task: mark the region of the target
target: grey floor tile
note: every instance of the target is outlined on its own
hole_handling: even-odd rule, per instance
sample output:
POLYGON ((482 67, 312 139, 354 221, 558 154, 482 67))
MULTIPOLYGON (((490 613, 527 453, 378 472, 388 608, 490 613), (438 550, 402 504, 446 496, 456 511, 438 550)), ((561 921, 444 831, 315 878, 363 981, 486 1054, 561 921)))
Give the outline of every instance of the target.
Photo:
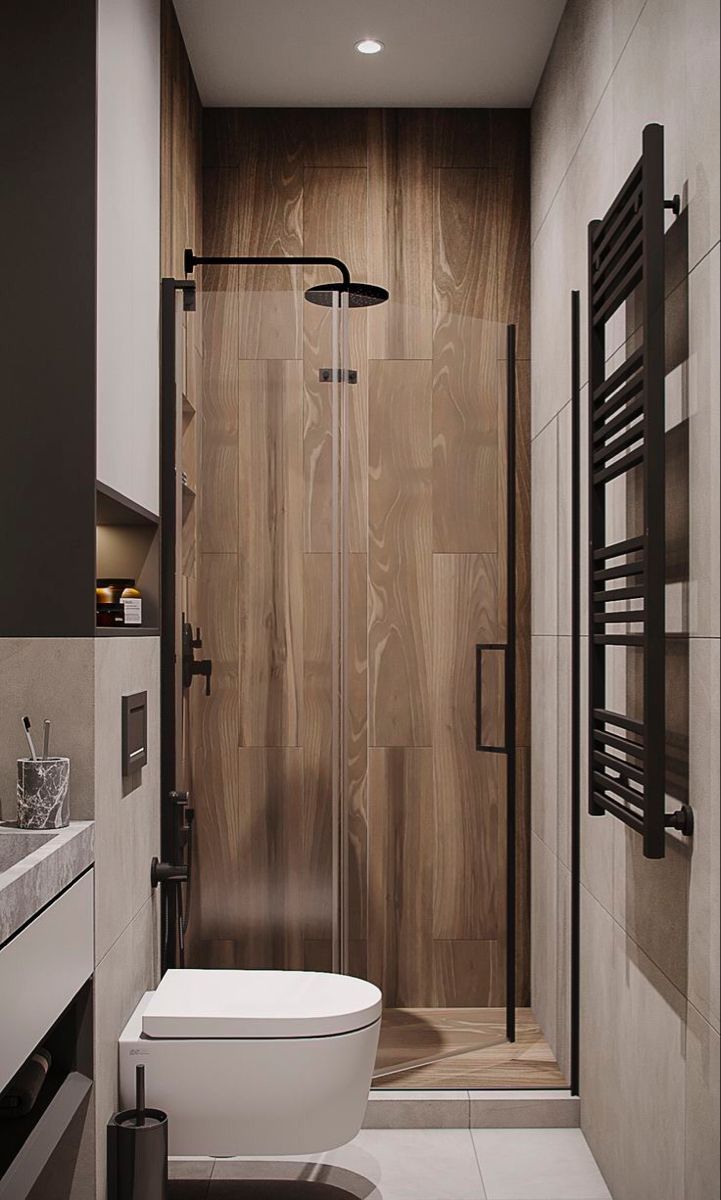
POLYGON ((273 1163, 250 1159, 216 1160, 210 1195, 216 1200, 225 1195, 230 1200, 234 1192, 213 1191, 222 1181, 270 1178, 271 1169, 277 1178, 296 1179, 336 1186, 358 1200, 486 1200, 469 1131, 464 1129, 364 1130, 348 1145, 324 1154, 278 1160, 273 1163))
POLYGON ((207 1200, 356 1200, 355 1193, 331 1183, 302 1181, 245 1180, 218 1180, 211 1182, 207 1200))
POLYGON ((576 1129, 488 1129, 471 1131, 488 1200, 613 1200, 582 1133, 576 1129))

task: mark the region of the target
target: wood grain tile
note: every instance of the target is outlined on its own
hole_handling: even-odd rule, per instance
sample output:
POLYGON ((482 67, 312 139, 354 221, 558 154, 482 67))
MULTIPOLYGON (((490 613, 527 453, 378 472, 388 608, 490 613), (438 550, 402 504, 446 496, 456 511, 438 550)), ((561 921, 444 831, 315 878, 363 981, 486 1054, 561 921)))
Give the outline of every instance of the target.
POLYGON ((499 940, 459 939, 435 939, 433 947, 435 1001, 441 1007, 457 1007, 497 1004, 505 998, 504 946, 499 940))
POLYGON ((497 319, 503 324, 517 324, 517 358, 530 359, 530 208, 528 175, 522 172, 495 175, 494 220, 498 238, 498 304, 497 319))
POLYGON ((299 746, 300 699, 302 672, 303 511, 302 362, 263 361, 243 362, 239 369, 239 463, 240 687, 241 691, 240 742, 242 746, 299 746))
POLYGON ((529 178, 530 174, 530 144, 531 126, 530 111, 526 109, 489 109, 491 144, 490 164, 493 170, 499 173, 514 173, 526 178, 527 194, 530 198, 529 178))
POLYGON ((299 800, 303 793, 303 757, 301 749, 277 749, 252 748, 239 750, 238 827, 240 835, 235 846, 234 890, 238 895, 242 913, 241 937, 246 949, 246 965, 250 968, 302 969, 304 924, 303 885, 308 873, 302 843, 303 812, 299 800))
POLYGON ((453 314, 489 321, 497 320, 498 235, 491 220, 494 214, 495 184, 490 172, 482 170, 444 170, 434 172, 434 226, 436 241, 434 260, 435 334, 442 333, 444 319, 453 314))
POLYGON ((360 167, 365 168, 367 164, 367 110, 360 108, 335 108, 331 109, 306 109, 298 111, 298 118, 302 126, 302 135, 304 162, 306 167, 360 167))
POLYGON ((428 359, 432 353, 432 128, 429 110, 375 109, 369 111, 369 142, 368 157, 369 179, 369 272, 371 281, 390 290, 390 301, 370 311, 369 318, 370 357, 386 359, 428 359))
POLYGON ((494 320, 497 294, 497 238, 489 217, 492 202, 490 174, 483 170, 443 170, 435 172, 435 246, 434 279, 435 309, 433 351, 434 551, 495 551, 498 539, 498 423, 502 381, 498 367, 499 330, 494 320))
MULTIPOLYGON (((180 60, 176 70, 187 127, 176 134, 179 169, 174 227, 196 228, 203 208, 204 251, 332 254, 348 260, 354 275, 389 287, 391 304, 349 316, 348 366, 359 369, 359 384, 345 389, 350 456, 348 534, 347 890, 352 969, 383 981, 392 1003, 450 1005, 502 1003, 504 982, 505 781, 500 757, 475 752, 475 644, 505 637, 504 320, 518 322, 520 354, 528 353, 527 115, 501 112, 383 110, 209 110, 204 113, 204 195, 186 185, 198 143, 194 104, 180 60)), ((318 367, 332 365, 330 314, 302 303, 302 290, 321 276, 286 269, 203 274, 203 322, 189 323, 189 336, 203 352, 203 438, 187 438, 188 462, 203 442, 198 595, 204 621, 235 621, 235 666, 221 683, 219 725, 205 731, 208 757, 217 746, 223 763, 208 777, 220 800, 207 793, 203 854, 212 872, 200 902, 210 907, 193 952, 204 965, 243 966, 252 956, 318 970, 331 968, 334 906, 331 665, 331 393, 318 383, 318 367), (249 833, 240 815, 240 757, 246 783, 265 799, 251 812, 260 840, 256 903, 249 922, 234 882, 239 860, 226 857, 249 833), (284 836, 264 828, 265 806, 296 835, 304 863, 297 867, 284 836), (214 615, 224 593, 233 615, 214 615)), ((518 364, 518 735, 523 757, 528 737, 528 364, 518 364)), ((518 921, 528 923, 527 774, 519 757, 518 921)), ((465 1086, 478 1065, 470 1052, 431 1069, 429 1086, 465 1086)), ((527 995, 529 947, 525 925, 517 943, 520 992, 527 995)), ((500 726, 500 687, 485 691, 484 727, 500 726)), ((163 253, 171 257, 189 235, 182 231, 163 253)), ((389 1086, 407 1086, 414 1073, 393 1076, 389 1086)))
POLYGON ((347 747, 348 865, 348 902, 349 936, 356 944, 356 967, 364 964, 366 955, 368 886, 367 880, 368 862, 368 585, 367 555, 352 553, 349 557, 349 631, 347 657, 348 682, 347 747))
MULTIPOLYGON (((202 387, 203 391, 202 480, 199 499, 201 548, 206 552, 238 552, 238 441, 239 277, 237 268, 223 266, 200 268, 200 293, 203 330, 202 387)), ((240 252, 236 197, 238 188, 238 172, 230 169, 206 169, 204 183, 206 197, 203 209, 203 245, 209 255, 240 252)))
POLYGON ((196 885, 193 889, 192 919, 189 931, 189 953, 194 956, 198 947, 207 940, 226 936, 242 916, 237 894, 226 885, 233 872, 232 847, 238 836, 237 826, 239 697, 238 688, 238 560, 236 554, 204 554, 200 556, 197 618, 203 631, 204 651, 213 660, 213 684, 210 698, 195 690, 191 695, 190 727, 192 735, 192 791, 196 817, 196 885))
POLYGON ((332 640, 333 584, 331 555, 323 553, 304 554, 303 579, 304 613, 303 683, 303 713, 302 738, 304 769, 303 804, 304 818, 302 839, 305 859, 308 864, 307 887, 304 900, 306 938, 330 945, 333 928, 333 728, 332 695, 338 677, 333 667, 332 640))
POLYGON ((433 110, 433 167, 438 168, 488 168, 491 149, 491 117, 489 109, 458 109, 444 108, 433 110))
MULTIPOLYGON (((302 254, 303 171, 300 147, 288 134, 289 128, 279 117, 265 110, 260 125, 248 127, 250 152, 240 161, 237 200, 239 215, 239 240, 245 255, 296 256, 302 254)), ((244 359, 290 359, 302 357, 302 323, 303 317, 302 272, 298 267, 249 266, 240 268, 240 357, 244 359)))
POLYGON ((499 755, 479 753, 475 747, 475 648, 478 643, 498 642, 498 586, 495 556, 435 555, 434 560, 434 610, 437 615, 434 629, 433 692, 433 733, 436 854, 435 858, 433 934, 435 938, 492 940, 500 937, 502 922, 502 861, 499 857, 502 815, 503 764, 499 755))
POLYGON ((435 1008, 385 1009, 373 1082, 373 1088, 507 1088, 516 1089, 565 1087, 567 1083, 531 1009, 519 1009, 517 1013, 517 1041, 511 1045, 505 1039, 505 1009, 497 1007, 441 1007, 435 1008))
MULTIPOLYGON (((336 403, 347 406, 349 457, 349 477, 348 548, 353 552, 365 552, 367 535, 367 312, 360 310, 340 316, 317 305, 304 304, 306 522, 305 544, 308 551, 330 551, 332 547, 331 524, 332 498, 332 385, 319 381, 319 369, 333 366, 334 345, 338 364, 358 370, 358 383, 343 388, 336 403), (334 343, 333 321, 338 325, 334 343)), ((363 169, 324 168, 304 170, 304 252, 311 257, 331 254, 347 263, 355 279, 366 280, 367 172, 363 169)), ((304 269, 304 288, 338 278, 334 268, 314 267, 304 269)))
POLYGON ((410 997, 426 996, 432 1004, 432 930, 434 837, 433 830, 433 757, 430 749, 370 749, 369 754, 370 809, 368 948, 369 977, 383 990, 385 1004, 404 1007, 410 997))
POLYGON ((371 362, 369 394, 369 612, 370 744, 380 746, 430 746, 430 670, 432 617, 430 384, 432 371, 428 362, 371 362))

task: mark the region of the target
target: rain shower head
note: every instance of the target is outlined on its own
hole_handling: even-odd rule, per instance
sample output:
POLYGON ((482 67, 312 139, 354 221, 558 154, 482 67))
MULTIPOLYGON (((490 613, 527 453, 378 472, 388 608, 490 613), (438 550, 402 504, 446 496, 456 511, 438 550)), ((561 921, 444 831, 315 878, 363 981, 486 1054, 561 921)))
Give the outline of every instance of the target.
POLYGON ((305 297, 309 302, 326 307, 333 307, 335 295, 348 294, 348 307, 369 307, 385 303, 389 298, 389 291, 379 286, 351 281, 349 267, 342 261, 333 257, 305 256, 196 256, 191 248, 186 248, 184 255, 184 267, 186 276, 192 274, 196 265, 275 265, 285 266, 296 265, 331 266, 337 269, 342 277, 342 281, 316 285, 306 290, 305 297))
POLYGON ((306 290, 305 297, 308 301, 314 304, 327 307, 332 307, 334 302, 334 295, 347 294, 349 298, 348 303, 349 308, 376 306, 389 300, 389 292, 382 287, 366 283, 354 282, 347 283, 341 282, 333 282, 314 286, 306 290))

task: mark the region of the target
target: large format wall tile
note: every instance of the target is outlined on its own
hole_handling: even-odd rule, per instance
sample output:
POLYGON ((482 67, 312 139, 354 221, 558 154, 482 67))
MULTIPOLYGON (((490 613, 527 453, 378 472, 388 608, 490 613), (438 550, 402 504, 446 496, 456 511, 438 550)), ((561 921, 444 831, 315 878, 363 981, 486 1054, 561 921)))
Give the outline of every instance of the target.
POLYGON ((689 265, 692 269, 719 239, 720 219, 719 183, 720 171, 720 112, 718 57, 720 11, 716 0, 690 0, 684 5, 686 22, 686 117, 687 193, 685 200, 689 210, 689 265))
POLYGON ((531 384, 532 390, 531 433, 534 438, 547 427, 551 419, 569 401, 571 388, 570 369, 570 310, 568 258, 569 251, 566 238, 567 216, 560 203, 553 208, 538 235, 532 243, 531 258, 531 304, 534 317, 531 353, 531 384))
POLYGON ((721 630, 721 607, 719 603, 721 530, 719 462, 721 458, 721 415, 719 401, 721 370, 719 351, 719 245, 690 273, 688 293, 689 313, 688 411, 690 511, 689 517, 689 633, 697 636, 718 637, 721 630))
POLYGON ((70 810, 72 819, 92 819, 94 803, 94 729, 93 724, 95 639, 3 638, 0 643, 0 806, 4 820, 16 820, 16 759, 27 756, 28 750, 21 724, 23 715, 29 715, 38 753, 42 748, 42 721, 51 719, 51 753, 70 756, 71 762, 70 810))
POLYGON ((691 643, 690 666, 691 695, 690 732, 690 801, 694 810, 696 832, 691 856, 688 903, 688 999, 719 1033, 720 1027, 720 955, 718 934, 720 921, 718 852, 720 832, 720 790, 721 768, 719 749, 719 695, 721 687, 721 655, 718 640, 693 639, 691 643))
MULTIPOLYGON (((155 896, 146 902, 107 953, 96 965, 94 990, 95 1050, 94 1075, 95 1117, 98 1134, 96 1145, 96 1172, 97 1200, 104 1200, 106 1193, 106 1141, 104 1133, 108 1119, 119 1107, 118 1084, 118 1038, 143 993, 156 987, 159 974, 158 939, 157 935, 159 914, 157 902, 155 896)), ((152 1105, 152 1081, 148 1080, 147 1102, 152 1105)))
POLYGON ((686 1081, 686 1097, 685 1200, 709 1200, 719 1195, 721 1190, 719 1147, 720 1135, 719 1109, 720 1105, 719 1087, 720 1069, 719 1034, 703 1018, 693 1006, 689 1004, 687 1028, 686 1081))
MULTIPOLYGON (((505 543, 505 365, 501 321, 518 323, 518 664, 520 989, 528 1002, 528 841, 530 602, 529 526, 528 113, 461 110, 280 111, 216 110, 205 112, 205 251, 241 245, 267 252, 337 253, 356 277, 389 287, 390 303, 349 317, 347 362, 359 375, 344 393, 349 449, 347 542, 349 707, 347 791, 350 966, 362 975, 367 961, 407 1003, 497 1004, 503 996, 505 813, 502 757, 475 751, 475 646, 504 641, 505 543), (419 805, 432 822, 423 871, 406 870, 403 841, 428 834, 413 823, 419 805), (421 944, 429 974, 417 973, 395 929, 394 887, 401 888, 409 944, 421 944), (385 854, 380 881, 372 855, 385 854), (428 795, 418 793, 419 762, 428 795)), ((198 814, 196 871, 189 945, 196 965, 246 965, 250 946, 266 959, 302 955, 305 966, 330 966, 333 896, 334 774, 334 609, 342 580, 333 575, 333 390, 318 373, 332 365, 332 313, 303 303, 300 288, 327 278, 326 270, 309 266, 302 275, 209 269, 205 278, 204 412, 197 595, 207 652, 214 662, 213 695, 192 697, 193 787, 198 814), (308 873, 292 881, 291 845, 302 845, 308 873), (269 920, 275 931, 265 942, 259 931, 269 920), (280 929, 286 917, 294 927, 285 941, 280 929)), ((484 692, 484 728, 501 740, 503 680, 495 677, 484 692)))
POLYGON ((555 856, 558 851, 558 643, 560 639, 550 636, 534 636, 532 638, 532 676, 535 682, 532 694, 531 716, 533 733, 531 757, 531 794, 532 800, 531 827, 555 856))
POLYGON ((533 634, 555 634, 558 630, 558 468, 557 423, 553 419, 531 443, 532 464, 532 541, 531 554, 533 579, 531 628, 533 634))
POLYGON ((371 280, 382 280, 390 294, 389 302, 371 310, 369 324, 369 345, 371 358, 394 359, 426 359, 432 356, 433 321, 432 306, 433 241, 432 188, 431 170, 433 132, 429 110, 373 109, 369 113, 369 137, 368 154, 369 188, 368 194, 369 234, 368 261, 371 280))
POLYGON ((288 747, 299 746, 302 667, 303 501, 303 367, 301 361, 261 360, 241 362, 239 409, 239 554, 241 562, 252 563, 252 569, 239 571, 239 684, 241 691, 239 745, 288 747))
POLYGON ((430 666, 432 619, 432 459, 431 436, 431 372, 429 362, 371 362, 369 401, 369 615, 370 741, 377 746, 430 746, 430 666))
POLYGON ((557 887, 558 866, 556 857, 534 833, 531 838, 531 993, 534 1013, 554 1053, 558 1042, 558 1010, 557 933, 558 922, 557 887))
MULTIPOLYGON (((664 861, 644 860, 639 838, 609 816, 588 816, 585 754, 582 748, 581 827, 582 933, 581 1122, 616 1200, 695 1200, 718 1192, 717 1159, 706 1151, 718 1138, 718 1096, 706 1069, 718 1053, 719 1006, 718 735, 719 669, 719 360, 718 356, 719 216, 718 5, 709 0, 613 0, 592 6, 574 1, 566 9, 534 106, 532 136, 534 529, 533 544, 533 633, 558 634, 558 672, 549 686, 547 665, 536 660, 533 679, 534 769, 542 779, 550 726, 556 731, 554 804, 557 817, 556 858, 534 837, 534 1003, 562 1043, 563 946, 552 944, 552 930, 562 925, 570 758, 566 633, 570 632, 570 430, 566 414, 570 374, 569 291, 576 286, 582 293, 581 380, 587 382, 586 253, 588 221, 603 214, 641 152, 643 125, 655 121, 665 125, 666 193, 680 192, 685 213, 679 221, 666 216, 668 545, 667 629, 690 637, 670 643, 667 718, 677 746, 689 745, 689 799, 697 816, 693 842, 669 833, 664 861), (540 961, 541 954, 554 955, 555 997, 540 961), (559 882, 554 894, 545 878, 553 861, 559 882), (553 430, 555 458, 543 439, 553 430)), ((623 711, 631 698, 635 664, 614 648, 608 653, 607 705, 623 711)), ((622 308, 606 330, 607 374, 636 346, 636 316, 622 308)), ((635 497, 625 485, 608 488, 607 540, 629 537, 635 497)), ((534 830, 549 838, 547 781, 534 795, 534 830)), ((587 725, 585 638, 581 658, 581 729, 587 725)), ((582 530, 586 522, 586 481, 581 478, 582 530)), ((582 631, 587 622, 582 568, 582 631)), ((684 796, 680 784, 668 808, 684 796)))
POLYGON ((96 961, 100 960, 151 895, 150 862, 160 849, 160 734, 159 725, 160 643, 156 637, 97 639, 95 665, 95 767, 96 789, 95 812, 95 897, 96 961), (127 777, 122 776, 121 761, 122 737, 121 710, 122 696, 147 691, 148 717, 148 763, 139 772, 127 777))
POLYGON ((686 1051, 686 1000, 584 889, 582 893, 582 944, 594 950, 582 957, 581 1008, 583 1015, 581 1078, 581 1124, 615 1200, 677 1200, 684 1195, 684 1131, 686 1051))
POLYGON ((532 237, 536 236, 541 223, 546 215, 610 77, 614 60, 614 5, 607 0, 589 6, 582 0, 572 0, 566 7, 544 74, 534 114, 534 151, 540 154, 540 162, 534 169, 532 197, 532 237))
POLYGON ((616 188, 621 186, 641 154, 641 135, 645 125, 655 121, 665 127, 664 145, 666 189, 668 195, 682 192, 686 176, 686 71, 685 6, 674 0, 647 0, 633 33, 615 69, 612 82, 614 114, 614 168, 616 188))

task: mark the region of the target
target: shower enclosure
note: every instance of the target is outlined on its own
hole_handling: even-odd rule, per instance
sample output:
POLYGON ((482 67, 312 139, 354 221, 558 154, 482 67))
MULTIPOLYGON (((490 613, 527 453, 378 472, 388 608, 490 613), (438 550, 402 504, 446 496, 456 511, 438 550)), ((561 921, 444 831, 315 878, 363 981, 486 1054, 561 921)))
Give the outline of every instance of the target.
MULTIPOLYGON (((172 327, 177 353, 164 376, 164 403, 175 419, 166 479, 175 504, 173 522, 164 503, 166 594, 176 597, 174 614, 165 605, 165 698, 175 734, 166 742, 164 792, 188 790, 195 815, 190 886, 170 880, 164 889, 167 961, 196 967, 342 970, 379 984, 386 1007, 376 1083, 388 1087, 553 1086, 563 1078, 529 1011, 527 333, 519 324, 519 398, 514 402, 507 323, 522 305, 525 254, 509 223, 523 180, 473 167, 465 142, 427 134, 445 114, 372 112, 352 118, 361 144, 330 141, 337 114, 228 112, 209 113, 204 143, 202 249, 203 258, 338 256, 354 277, 389 289, 389 302, 368 309, 350 306, 342 289, 328 294, 328 307, 308 302, 306 292, 338 275, 326 265, 209 263, 195 265, 196 311, 184 311, 180 292, 173 292, 172 327), (521 423, 519 472, 509 472, 508 398, 521 423), (520 547, 514 604, 507 548, 520 547), (518 532, 508 526, 509 496, 518 497, 518 532), (185 640, 187 688, 182 682, 183 616, 192 624, 185 640), (209 696, 193 672, 211 669, 209 696), (513 772, 517 773, 518 821, 513 822, 513 772), (507 619, 519 612, 518 637, 507 619)), ((163 858, 181 869, 187 852, 182 803, 166 798, 163 858)))

